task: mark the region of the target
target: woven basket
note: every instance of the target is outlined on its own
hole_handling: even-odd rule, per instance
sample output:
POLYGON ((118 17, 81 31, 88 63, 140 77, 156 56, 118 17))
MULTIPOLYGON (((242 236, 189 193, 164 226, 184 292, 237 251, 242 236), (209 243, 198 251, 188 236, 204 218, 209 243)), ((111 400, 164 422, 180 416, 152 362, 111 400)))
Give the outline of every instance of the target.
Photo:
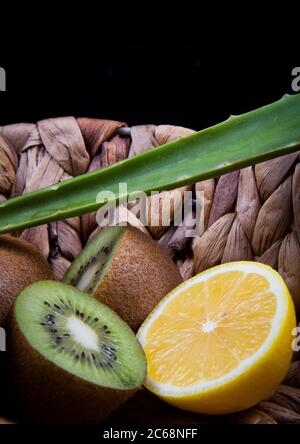
MULTIPOLYGON (((157 240, 179 266, 183 278, 187 279, 196 273, 220 263, 237 260, 254 260, 268 264, 279 271, 289 287, 298 311, 300 307, 300 171, 299 154, 295 153, 210 180, 152 197, 149 202, 158 215, 158 223, 145 227, 132 211, 122 206, 119 211, 129 222, 157 240), (179 227, 161 225, 161 199, 171 199, 172 216, 178 210, 183 192, 192 188, 195 193, 200 192, 205 204, 203 218, 204 232, 192 240, 185 236, 186 228, 192 228, 188 216, 179 227)), ((129 128, 122 122, 84 118, 64 117, 40 121, 36 124, 17 124, 0 127, 0 201, 23 194, 114 163, 193 132, 188 129, 167 125, 143 125, 129 128)), ((300 356, 295 355, 289 372, 284 382, 272 397, 249 410, 238 414, 221 417, 205 417, 180 411, 170 407, 143 389, 110 417, 108 421, 123 421, 133 423, 203 423, 207 422, 258 423, 300 423, 300 360, 300 356)), ((56 279, 60 279, 87 242, 98 230, 95 214, 90 214, 25 230, 17 235, 36 245, 51 264, 56 279)))

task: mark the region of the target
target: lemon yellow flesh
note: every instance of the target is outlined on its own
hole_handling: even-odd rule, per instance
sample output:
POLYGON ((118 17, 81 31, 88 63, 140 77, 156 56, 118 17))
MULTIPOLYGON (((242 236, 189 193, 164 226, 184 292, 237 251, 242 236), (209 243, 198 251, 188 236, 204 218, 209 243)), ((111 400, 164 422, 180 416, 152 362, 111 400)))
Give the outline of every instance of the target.
POLYGON ((284 377, 290 363, 292 352, 291 344, 292 338, 291 333, 296 321, 293 304, 286 286, 277 272, 264 265, 251 262, 238 262, 230 264, 225 264, 202 273, 186 282, 173 291, 161 302, 144 323, 138 334, 147 357, 148 371, 146 386, 155 393, 172 404, 185 409, 207 413, 225 413, 246 408, 270 395, 284 377))

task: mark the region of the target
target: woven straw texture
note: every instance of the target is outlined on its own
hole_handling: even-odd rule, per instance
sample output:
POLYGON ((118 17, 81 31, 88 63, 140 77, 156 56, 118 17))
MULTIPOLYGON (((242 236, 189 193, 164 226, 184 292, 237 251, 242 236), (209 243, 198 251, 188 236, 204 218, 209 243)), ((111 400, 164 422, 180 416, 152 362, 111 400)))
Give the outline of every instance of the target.
MULTIPOLYGON (((300 308, 300 174, 299 152, 289 155, 213 179, 148 198, 152 212, 158 216, 151 225, 145 228, 134 211, 134 202, 129 208, 119 207, 119 217, 134 225, 159 242, 177 264, 184 279, 212 266, 225 262, 237 260, 256 260, 270 265, 282 275, 290 289, 298 312, 300 308), (182 204, 182 194, 188 190, 192 190, 196 201, 199 194, 204 203, 203 220, 203 231, 193 239, 185 236, 187 229, 194 228, 194 219, 188 213, 180 227, 172 227, 172 218, 182 204), (166 199, 171 202, 170 227, 162 226, 162 202, 166 199)), ((0 127, 0 201, 30 192, 69 178, 110 165, 193 132, 189 129, 167 125, 143 125, 129 128, 124 122, 86 118, 60 117, 41 121, 36 124, 16 124, 0 127)), ((220 418, 208 418, 179 411, 170 407, 143 390, 114 414, 112 419, 131 422, 198 423, 210 422, 273 423, 300 423, 300 356, 295 354, 289 373, 272 398, 245 412, 220 418)), ((28 229, 17 235, 37 246, 53 267, 55 279, 60 279, 87 242, 99 231, 94 213, 28 229)))

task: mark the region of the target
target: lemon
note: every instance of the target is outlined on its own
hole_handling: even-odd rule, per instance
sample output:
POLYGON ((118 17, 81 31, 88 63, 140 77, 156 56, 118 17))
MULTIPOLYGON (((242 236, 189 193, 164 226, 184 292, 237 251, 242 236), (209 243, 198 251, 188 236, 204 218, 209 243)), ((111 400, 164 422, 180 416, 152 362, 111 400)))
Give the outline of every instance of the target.
POLYGON ((268 266, 253 262, 234 262, 218 266, 199 274, 180 285, 165 297, 143 323, 138 332, 137 336, 146 354, 148 366, 148 372, 145 385, 148 389, 167 402, 182 409, 208 414, 225 414, 245 409, 270 396, 287 372, 292 356, 292 330, 296 324, 295 312, 292 300, 286 285, 278 273, 268 266))

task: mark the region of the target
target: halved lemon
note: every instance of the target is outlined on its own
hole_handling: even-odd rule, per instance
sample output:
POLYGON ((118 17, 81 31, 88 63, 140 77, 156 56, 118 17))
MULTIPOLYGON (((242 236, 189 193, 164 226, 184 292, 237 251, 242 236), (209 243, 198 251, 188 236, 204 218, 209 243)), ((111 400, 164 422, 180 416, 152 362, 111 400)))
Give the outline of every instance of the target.
POLYGON ((191 411, 209 414, 223 414, 245 409, 270 396, 287 372, 292 356, 292 330, 296 324, 294 306, 286 285, 278 273, 268 266, 253 262, 234 262, 218 266, 197 275, 176 288, 163 299, 145 321, 139 330, 137 336, 146 354, 148 366, 148 373, 145 384, 148 389, 172 405, 191 411))

